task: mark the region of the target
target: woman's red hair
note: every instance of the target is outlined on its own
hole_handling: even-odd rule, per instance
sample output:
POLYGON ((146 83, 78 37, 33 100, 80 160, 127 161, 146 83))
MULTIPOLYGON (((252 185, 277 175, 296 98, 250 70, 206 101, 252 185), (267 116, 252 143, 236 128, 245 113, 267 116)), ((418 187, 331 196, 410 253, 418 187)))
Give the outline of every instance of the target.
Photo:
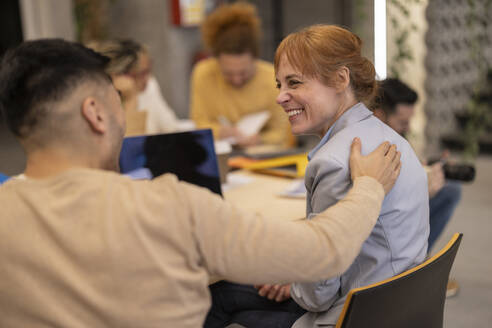
POLYGON ((357 101, 370 102, 376 93, 377 85, 375 78, 376 74, 373 64, 366 58, 361 55, 362 41, 357 35, 343 28, 333 25, 314 25, 289 35, 281 42, 276 51, 274 62, 275 71, 277 71, 281 60, 287 60, 291 66, 307 77, 318 79, 326 85, 333 86, 337 85, 336 72, 343 67, 349 68, 350 76, 350 85, 357 101))

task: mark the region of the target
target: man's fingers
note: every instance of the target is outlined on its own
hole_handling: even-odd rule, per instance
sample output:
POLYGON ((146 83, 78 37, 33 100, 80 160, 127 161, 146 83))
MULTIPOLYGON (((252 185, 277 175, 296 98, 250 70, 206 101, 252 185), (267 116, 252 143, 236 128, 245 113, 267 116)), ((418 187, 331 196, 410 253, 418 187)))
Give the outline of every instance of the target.
POLYGON ((393 170, 396 169, 397 165, 400 163, 401 157, 401 152, 397 151, 395 154, 394 158, 392 159, 391 164, 392 164, 391 167, 393 170))
POLYGON ((361 154, 361 142, 359 138, 357 137, 355 137, 351 145, 351 156, 360 156, 361 154))
POLYGON ((385 154, 386 155, 391 145, 388 141, 385 141, 378 146, 374 152, 377 153, 385 154))
POLYGON ((398 151, 394 162, 398 164, 397 165, 401 166, 401 152, 398 151))
POLYGON ((393 161, 396 155, 397 150, 396 149, 396 144, 395 146, 394 144, 390 146, 386 153, 386 158, 390 160, 391 161, 393 161))
POLYGON ((401 162, 398 162, 397 169, 396 167, 395 173, 395 177, 398 177, 400 173, 401 167, 401 162))

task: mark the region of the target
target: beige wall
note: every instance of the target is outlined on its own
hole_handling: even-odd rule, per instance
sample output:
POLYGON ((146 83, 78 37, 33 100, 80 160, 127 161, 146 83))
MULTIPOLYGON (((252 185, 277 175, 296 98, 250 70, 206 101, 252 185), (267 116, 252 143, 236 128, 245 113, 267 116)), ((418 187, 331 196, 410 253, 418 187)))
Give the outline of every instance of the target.
POLYGON ((352 11, 352 24, 351 30, 358 35, 361 39, 363 43, 362 51, 362 55, 366 57, 374 64, 374 0, 366 0, 362 1, 358 0, 353 0, 352 11))
POLYGON ((71 40, 75 40, 75 28, 74 23, 72 1, 60 0, 19 0, 23 35, 25 40, 44 38, 61 38, 71 40))
MULTIPOLYGON (((390 13, 399 19, 402 25, 409 26, 412 22, 417 26, 417 30, 411 32, 408 40, 408 44, 413 51, 414 60, 406 63, 405 67, 399 70, 400 74, 400 78, 418 93, 419 99, 416 105, 416 112, 411 124, 411 132, 409 136, 410 141, 419 155, 423 155, 425 148, 425 135, 424 133, 426 121, 424 110, 425 98, 425 90, 424 85, 426 76, 426 72, 424 62, 426 53, 425 36, 427 25, 425 14, 425 10, 427 6, 428 0, 422 0, 418 5, 411 1, 406 4, 410 12, 409 18, 404 17, 392 6, 388 4, 387 8, 388 12, 387 30, 388 60, 388 68, 396 50, 396 45, 394 41, 395 33, 389 20, 390 13)), ((391 77, 390 72, 388 69, 388 77, 391 77)))

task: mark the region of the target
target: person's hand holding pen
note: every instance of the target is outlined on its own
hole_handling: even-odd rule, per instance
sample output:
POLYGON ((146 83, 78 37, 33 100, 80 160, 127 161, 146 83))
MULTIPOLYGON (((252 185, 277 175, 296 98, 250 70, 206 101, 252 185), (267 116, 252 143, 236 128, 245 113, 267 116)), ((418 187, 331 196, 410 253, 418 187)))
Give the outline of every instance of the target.
POLYGON ((257 145, 261 143, 261 137, 257 134, 249 136, 244 135, 238 128, 232 125, 228 119, 223 116, 218 116, 218 120, 221 126, 219 133, 219 138, 222 139, 230 138, 234 138, 237 146, 241 147, 245 147, 257 145))
POLYGON ((229 137, 234 137, 234 138, 240 133, 238 129, 234 126, 231 123, 227 118, 223 116, 218 116, 218 121, 221 127, 220 128, 219 135, 220 139, 231 138, 229 137))

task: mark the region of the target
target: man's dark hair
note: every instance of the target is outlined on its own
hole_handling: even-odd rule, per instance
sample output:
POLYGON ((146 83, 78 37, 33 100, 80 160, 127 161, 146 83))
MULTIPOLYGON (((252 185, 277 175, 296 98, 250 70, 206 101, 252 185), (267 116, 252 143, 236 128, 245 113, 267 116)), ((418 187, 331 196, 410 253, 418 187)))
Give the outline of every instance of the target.
POLYGON ((380 108, 387 114, 393 114, 396 110, 397 105, 400 104, 414 105, 418 101, 418 96, 416 92, 407 85, 400 80, 396 78, 388 78, 383 80, 378 83, 378 94, 373 105, 372 104, 372 109, 380 108))
POLYGON ((37 123, 49 114, 49 103, 64 99, 75 87, 88 80, 111 81, 110 77, 104 71, 109 59, 89 49, 78 43, 66 41, 59 39, 41 39, 43 40, 28 41, 8 51, 3 58, 0 67, 0 110, 2 115, 11 131, 18 137, 27 137, 37 123))

